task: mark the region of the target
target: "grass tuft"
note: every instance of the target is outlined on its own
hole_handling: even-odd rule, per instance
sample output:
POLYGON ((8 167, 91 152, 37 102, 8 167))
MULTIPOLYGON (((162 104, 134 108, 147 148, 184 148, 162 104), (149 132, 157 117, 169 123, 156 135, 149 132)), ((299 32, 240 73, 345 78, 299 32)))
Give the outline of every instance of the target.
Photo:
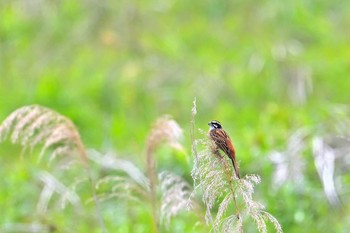
MULTIPOLYGON (((194 190, 202 192, 202 199, 207 208, 205 216, 207 224, 211 224, 213 232, 243 232, 243 221, 249 218, 253 219, 256 224, 258 231, 263 233, 267 232, 266 223, 268 221, 272 222, 277 232, 281 233, 282 229, 277 220, 270 214, 264 210, 264 206, 253 199, 254 187, 256 184, 260 183, 261 179, 258 175, 247 175, 240 179, 235 178, 232 166, 225 156, 221 157, 212 152, 212 143, 204 132, 200 132, 205 135, 202 139, 195 139, 192 143, 195 158, 194 162, 194 166, 191 173, 194 181, 194 190), (218 208, 214 217, 212 214, 215 208, 218 208), (230 211, 233 207, 234 212, 230 211)), ((194 106, 192 110, 192 128, 194 128, 194 120, 196 109, 194 100, 194 106)), ((190 134, 194 134, 193 130, 190 134)), ((194 135, 190 136, 194 139, 194 135)))
MULTIPOLYGON (((61 171, 57 176, 63 176, 62 169, 71 169, 71 165, 80 162, 84 163, 86 170, 86 180, 90 183, 92 195, 95 203, 97 216, 102 232, 106 232, 98 202, 95 194, 94 183, 92 179, 87 161, 87 154, 79 133, 72 121, 68 118, 48 108, 37 105, 28 105, 20 108, 11 113, 0 125, 0 143, 10 138, 12 144, 19 144, 23 147, 22 156, 29 148, 31 153, 35 147, 41 147, 38 158, 38 162, 42 160, 46 154, 50 155, 48 159, 49 163, 61 155, 60 166, 54 166, 54 169, 59 168, 61 171)), ((75 189, 64 184, 52 173, 45 171, 39 172, 39 178, 44 185, 37 204, 37 215, 46 215, 49 203, 53 198, 53 194, 56 193, 59 195, 59 206, 65 207, 66 203, 69 203, 76 207, 80 205, 80 197, 75 193, 75 189)))
POLYGON ((0 142, 4 141, 10 137, 12 143, 23 145, 23 153, 27 148, 33 150, 35 146, 41 145, 41 151, 39 155, 39 160, 41 160, 47 151, 51 149, 50 162, 60 155, 66 155, 78 153, 85 162, 87 157, 79 132, 70 119, 52 110, 42 106, 36 105, 31 105, 22 107, 16 110, 7 117, 0 126, 0 142))
POLYGON ((179 141, 182 135, 182 130, 176 122, 168 116, 163 116, 156 120, 148 136, 146 146, 146 171, 145 175, 133 162, 124 159, 118 158, 112 153, 102 154, 96 151, 89 151, 88 155, 89 159, 103 167, 110 170, 114 173, 101 178, 96 184, 96 188, 99 192, 98 197, 99 201, 106 201, 115 198, 135 203, 150 204, 150 214, 152 217, 152 232, 160 232, 163 226, 169 226, 171 218, 175 217, 181 210, 186 210, 189 198, 192 192, 191 186, 181 177, 169 171, 158 172, 156 168, 156 150, 160 145, 167 144, 176 149, 183 149, 179 141))

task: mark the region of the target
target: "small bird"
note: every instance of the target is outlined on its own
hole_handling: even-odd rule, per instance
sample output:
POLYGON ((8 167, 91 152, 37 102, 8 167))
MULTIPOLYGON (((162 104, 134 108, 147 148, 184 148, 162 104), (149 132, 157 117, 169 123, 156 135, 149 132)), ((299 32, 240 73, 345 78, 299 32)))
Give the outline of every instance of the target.
POLYGON ((217 148, 213 152, 219 155, 218 148, 222 150, 231 160, 233 165, 236 176, 240 179, 240 176, 237 164, 236 162, 235 149, 230 138, 226 132, 222 127, 221 123, 219 121, 213 120, 208 123, 210 127, 209 132, 208 134, 210 138, 215 144, 217 148))

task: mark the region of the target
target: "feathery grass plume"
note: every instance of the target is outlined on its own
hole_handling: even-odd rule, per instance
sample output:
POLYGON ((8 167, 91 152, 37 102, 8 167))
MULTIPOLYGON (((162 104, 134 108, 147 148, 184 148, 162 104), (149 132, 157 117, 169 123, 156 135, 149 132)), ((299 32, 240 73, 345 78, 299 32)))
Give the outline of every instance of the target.
POLYGON ((161 222, 168 226, 172 217, 176 215, 182 210, 186 209, 188 202, 188 200, 191 194, 191 186, 181 177, 173 173, 166 171, 159 173, 160 190, 162 195, 161 199, 160 214, 160 218, 161 222))
MULTIPOLYGON (((263 205, 253 200, 254 185, 260 183, 260 177, 256 175, 247 175, 240 179, 235 178, 233 174, 232 166, 225 156, 220 157, 212 152, 213 144, 209 139, 204 131, 200 131, 206 137, 192 141, 193 150, 195 159, 193 168, 191 174, 194 181, 194 189, 202 192, 202 199, 207 208, 205 217, 207 224, 211 224, 213 232, 243 232, 243 221, 248 218, 252 218, 256 224, 258 230, 263 233, 267 232, 266 221, 270 221, 274 226, 277 232, 282 232, 282 228, 276 219, 272 215, 265 211, 263 205), (212 212, 216 206, 218 209, 213 219, 212 212), (233 207, 234 213, 230 212, 233 207)), ((196 113, 195 100, 192 112, 192 129, 196 113)), ((196 138, 192 134, 191 138, 196 138)), ((194 134, 194 130, 190 133, 194 134)))
POLYGON ((110 152, 105 154, 101 154, 100 152, 93 150, 88 150, 88 156, 90 160, 98 164, 102 167, 102 168, 120 172, 118 174, 108 175, 98 180, 96 184, 96 190, 104 190, 103 192, 98 194, 98 199, 101 201, 110 200, 108 199, 116 198, 141 202, 143 200, 148 197, 149 187, 149 183, 148 179, 138 167, 131 162, 127 160, 119 158, 113 153, 110 152), (104 186, 108 186, 107 188, 104 186))
POLYGON ((19 108, 12 113, 4 120, 0 126, 0 143, 10 137, 13 144, 19 144, 23 146, 24 151, 28 148, 32 150, 36 145, 42 145, 41 151, 39 155, 39 161, 43 156, 50 148, 52 150, 50 160, 51 161, 59 155, 66 155, 74 153, 78 153, 85 162, 86 160, 86 153, 78 131, 75 126, 71 121, 71 120, 50 109, 37 105, 32 105, 19 108))
POLYGON ((181 149, 182 148, 179 140, 182 135, 182 130, 178 124, 168 116, 163 116, 156 120, 147 138, 146 153, 147 172, 147 176, 149 180, 150 192, 150 198, 152 205, 152 216, 153 216, 155 232, 159 232, 160 224, 159 219, 159 210, 157 200, 157 192, 156 188, 158 181, 155 168, 155 151, 159 144, 164 142, 177 149, 181 149))
MULTIPOLYGON (((95 197, 95 191, 88 164, 86 151, 77 129, 70 119, 48 108, 37 105, 28 105, 20 108, 11 113, 0 125, 0 143, 9 138, 13 144, 19 144, 23 147, 22 154, 29 149, 31 153, 35 147, 42 147, 38 157, 38 161, 42 160, 45 154, 49 154, 48 162, 51 162, 61 155, 61 165, 57 168, 66 168, 74 164, 83 162, 87 172, 87 178, 91 186, 91 190, 95 201, 97 215, 101 229, 105 233, 105 229, 98 203, 95 197), (68 156, 70 155, 79 155, 77 156, 68 156)), ((80 201, 74 190, 69 188, 48 172, 43 172, 38 176, 44 184, 37 206, 37 210, 40 214, 46 212, 50 200, 54 192, 59 193, 63 206, 67 201, 75 205, 80 201)))
POLYGON ((155 154, 157 147, 164 143, 166 143, 177 149, 183 148, 179 142, 182 135, 182 130, 177 123, 168 116, 165 116, 158 119, 153 126, 147 139, 146 157, 147 161, 147 170, 145 174, 135 165, 130 161, 119 158, 113 153, 102 154, 96 151, 89 151, 88 156, 89 159, 105 168, 113 171, 113 173, 102 178, 96 183, 96 188, 102 192, 98 196, 99 200, 106 201, 110 199, 115 198, 142 203, 147 199, 151 207, 152 217, 154 222, 152 232, 160 232, 160 224, 168 225, 172 217, 176 215, 182 210, 186 209, 187 202, 191 193, 190 185, 183 179, 179 176, 169 171, 165 171, 158 173, 156 169, 155 159, 155 154))
MULTIPOLYGON (((150 200, 150 190, 148 177, 146 177, 138 167, 128 160, 117 158, 115 154, 112 153, 102 154, 96 151, 90 150, 88 154, 89 159, 100 165, 104 168, 120 172, 120 173, 112 175, 108 175, 100 179, 96 184, 97 191, 104 189, 104 192, 98 195, 99 200, 104 201, 114 198, 116 198, 133 201, 141 203, 145 200, 150 200), (110 189, 106 189, 105 185, 110 187, 110 189)), ((171 218, 186 208, 187 201, 191 193, 190 185, 181 177, 169 171, 163 171, 158 174, 159 186, 158 188, 161 194, 160 203, 160 221, 166 225, 169 224, 171 218)))

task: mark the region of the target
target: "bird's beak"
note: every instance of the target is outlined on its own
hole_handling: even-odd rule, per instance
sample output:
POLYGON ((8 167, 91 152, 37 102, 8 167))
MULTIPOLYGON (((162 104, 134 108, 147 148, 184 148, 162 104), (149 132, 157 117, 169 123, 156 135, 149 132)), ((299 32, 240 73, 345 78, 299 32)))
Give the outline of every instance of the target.
POLYGON ((211 124, 212 123, 208 123, 209 127, 211 124))

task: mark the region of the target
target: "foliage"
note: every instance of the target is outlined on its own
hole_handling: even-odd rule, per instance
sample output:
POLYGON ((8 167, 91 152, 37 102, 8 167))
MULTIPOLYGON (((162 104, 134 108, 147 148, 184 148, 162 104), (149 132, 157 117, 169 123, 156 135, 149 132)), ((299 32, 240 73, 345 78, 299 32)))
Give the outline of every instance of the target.
MULTIPOLYGON (((144 155, 151 124, 159 115, 170 114, 184 130, 183 151, 179 152, 162 146, 156 150, 157 172, 166 170, 174 172, 191 184, 192 158, 187 148, 191 148, 189 116, 190 102, 195 95, 199 106, 195 125, 204 130, 209 120, 216 119, 224 123, 236 146, 242 174, 259 174, 262 180, 253 196, 266 206, 269 212, 278 219, 285 232, 344 232, 350 228, 349 213, 349 105, 349 34, 346 29, 350 22, 348 11, 350 3, 342 0, 328 1, 226 1, 184 0, 144 1, 80 1, 0 0, 0 122, 21 106, 37 104, 57 111, 75 124, 85 145, 100 152, 102 157, 112 151, 118 158, 131 162, 145 175, 147 171, 144 155)), ((61 232, 100 232, 94 202, 85 202, 91 199, 91 188, 84 178, 80 162, 67 166, 73 158, 82 161, 76 150, 73 155, 52 157, 53 148, 48 148, 38 164, 38 156, 29 156, 30 148, 23 149, 5 142, 0 145, 0 187, 0 207, 1 211, 0 228, 14 225, 16 233, 24 229, 50 230, 53 226, 61 232), (68 203, 63 212, 60 206, 62 198, 58 192, 53 192, 45 215, 35 215, 40 193, 53 179, 43 179, 41 171, 47 171, 68 188, 79 194, 82 211, 68 203)), ((120 232, 150 232, 149 205, 135 205, 131 212, 129 202, 118 202, 112 199, 101 203, 102 215, 107 228, 120 232)), ((195 208, 196 215, 183 213, 171 219, 167 232, 209 232, 200 218, 206 212, 200 205, 195 208)), ((92 180, 115 174, 117 170, 102 168, 88 157, 92 180)), ((256 232, 255 226, 244 224, 248 232, 256 232)), ((31 154, 39 155, 42 144, 31 154)))
MULTIPOLYGON (((101 178, 96 182, 96 189, 90 173, 92 169, 87 165, 87 174, 73 177, 76 181, 67 186, 60 181, 54 174, 47 171, 38 171, 38 177, 44 184, 38 200, 36 215, 42 216, 48 213, 51 207, 49 203, 53 198, 53 194, 57 192, 59 205, 63 210, 69 202, 78 211, 82 211, 81 199, 76 191, 76 186, 85 180, 90 181, 92 192, 91 198, 95 203, 101 230, 106 233, 99 202, 115 198, 119 201, 124 200, 147 204, 147 200, 151 205, 153 226, 151 232, 159 232, 161 223, 166 226, 170 224, 170 219, 186 208, 190 195, 191 186, 178 175, 166 171, 159 173, 159 180, 156 174, 156 168, 155 149, 165 142, 180 150, 181 146, 178 141, 182 134, 182 130, 175 121, 166 116, 158 119, 152 128, 147 141, 146 155, 147 165, 147 177, 132 162, 118 158, 109 154, 103 156, 93 150, 87 155, 79 134, 74 125, 69 119, 45 107, 36 105, 32 106, 25 106, 11 113, 0 126, 0 142, 4 142, 9 135, 13 144, 21 144, 24 148, 29 147, 33 151, 38 144, 42 147, 38 160, 40 161, 48 149, 52 150, 49 161, 53 161, 58 155, 71 156, 77 152, 86 165, 88 159, 104 168, 113 169, 124 174, 109 175, 101 178), (105 184, 111 185, 109 190, 97 195, 95 189, 99 190, 105 184), (160 202, 158 198, 158 189, 161 194, 160 202)), ((43 223, 37 224, 40 218, 33 216, 33 222, 28 224, 20 223, 12 224, 1 230, 8 231, 32 231, 37 232, 50 231, 51 226, 43 223)), ((65 161, 64 168, 68 170, 72 169, 70 162, 65 161)), ((75 161, 73 157, 68 161, 75 161)))

